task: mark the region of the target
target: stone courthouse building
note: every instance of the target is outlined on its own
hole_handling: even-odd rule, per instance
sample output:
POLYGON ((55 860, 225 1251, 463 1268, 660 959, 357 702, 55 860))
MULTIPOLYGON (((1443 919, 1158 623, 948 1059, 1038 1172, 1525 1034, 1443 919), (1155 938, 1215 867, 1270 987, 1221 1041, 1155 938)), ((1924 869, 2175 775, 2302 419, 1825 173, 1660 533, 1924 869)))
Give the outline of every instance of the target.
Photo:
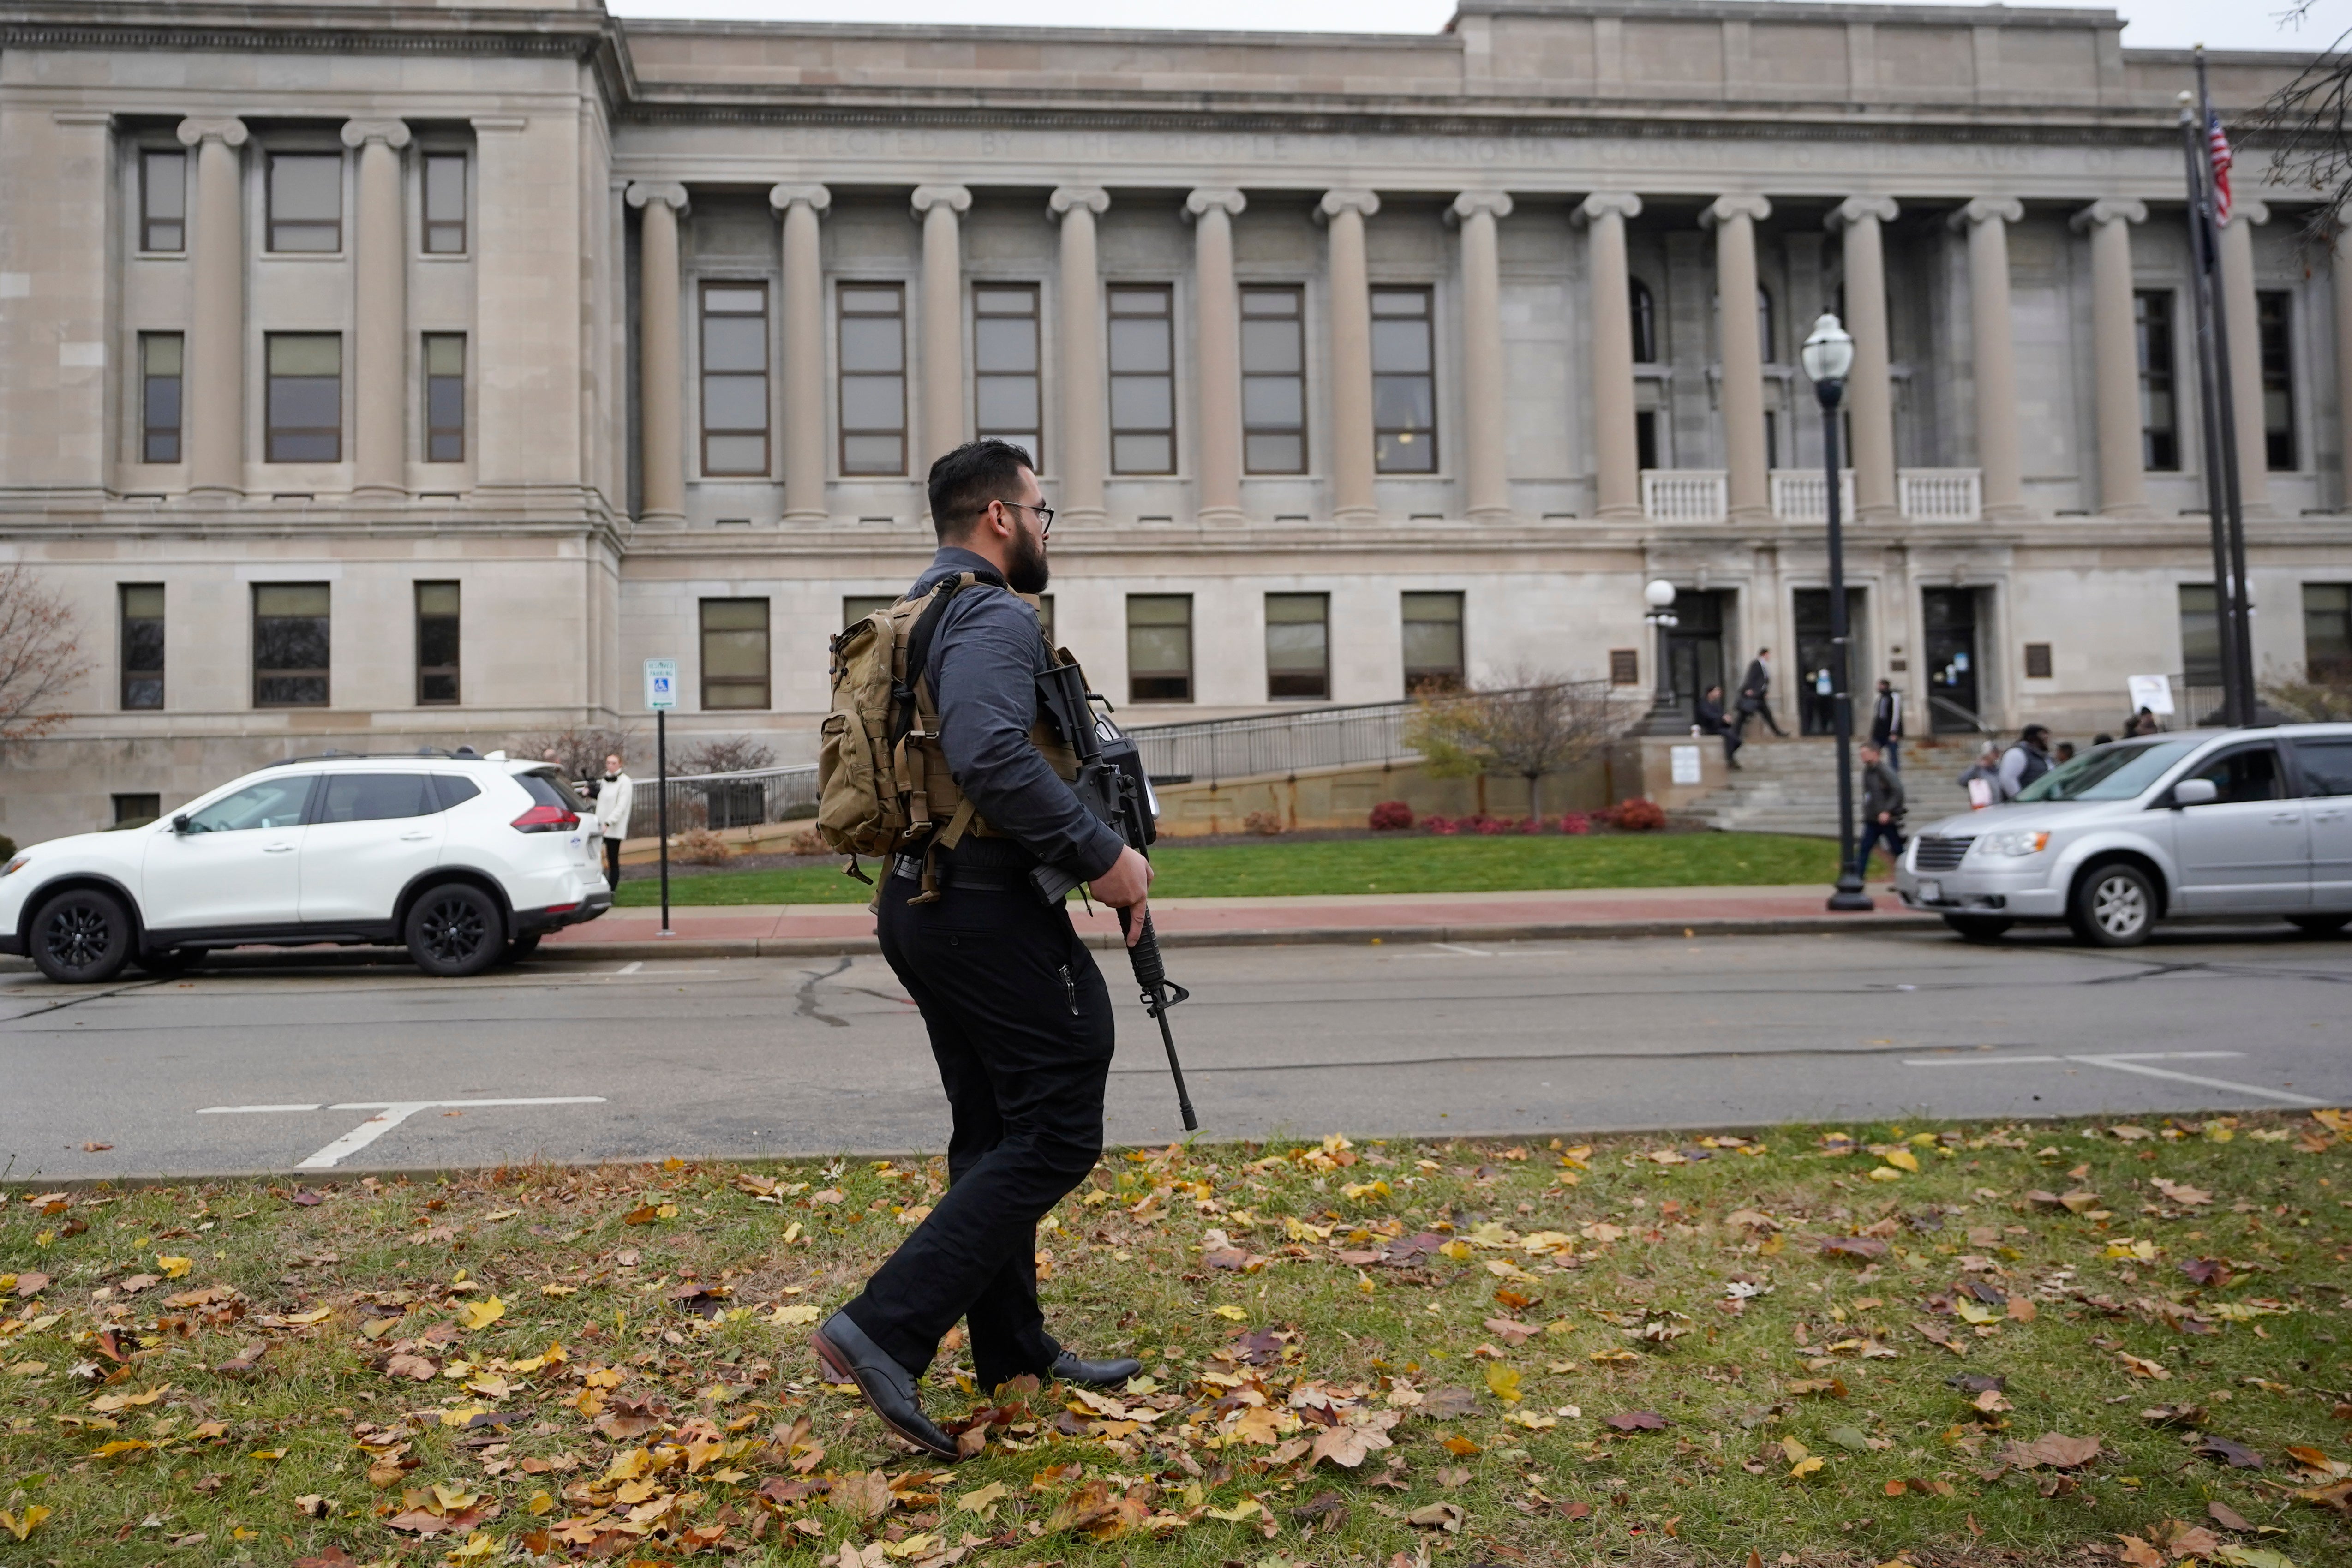
MULTIPOLYGON (((1467 0, 1442 34, 1417 37, 617 20, 583 4, 0 2, 0 552, 70 598, 95 663, 64 726, 0 772, 0 830, 23 841, 152 810, 276 755, 475 743, 585 724, 646 729, 639 661, 681 661, 680 734, 750 735, 807 758, 832 630, 907 584, 931 547, 919 476, 941 449, 980 433, 1027 445, 1055 506, 1053 628, 1131 720, 1397 699, 1414 684, 1549 671, 1689 696, 1769 645, 1784 725, 1821 720, 1800 679, 1826 651, 1820 413, 1795 363, 1811 321, 1835 309, 1858 340, 1849 407, 1857 681, 1887 674, 1938 727, 2113 727, 2131 673, 2199 674, 2214 655, 2175 93, 2191 80, 2186 55, 2128 49, 2110 12, 1690 0, 1467 0), (1662 576, 1682 590, 1672 633, 1646 628, 1642 585, 1662 576)), ((2311 193, 2265 190, 2248 155, 2226 244, 2261 664, 2282 672, 2352 652, 2352 499, 2345 482, 2352 273, 2303 242, 2311 193)), ((2259 103, 2299 62, 2244 54, 2213 61, 2224 110, 2259 103)))

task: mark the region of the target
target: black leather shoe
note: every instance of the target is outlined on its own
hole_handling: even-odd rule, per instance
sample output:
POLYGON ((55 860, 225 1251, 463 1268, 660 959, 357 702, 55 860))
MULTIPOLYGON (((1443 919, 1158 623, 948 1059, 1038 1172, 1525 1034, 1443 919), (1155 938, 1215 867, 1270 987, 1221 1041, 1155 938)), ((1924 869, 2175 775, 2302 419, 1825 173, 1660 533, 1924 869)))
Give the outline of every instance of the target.
POLYGON ((1143 1363, 1132 1357, 1098 1361, 1087 1361, 1066 1350, 1058 1354, 1049 1370, 1050 1376, 1056 1380, 1095 1386, 1110 1386, 1123 1384, 1141 1372, 1143 1363))
POLYGON ((874 1342, 845 1312, 836 1312, 819 1327, 811 1342, 820 1361, 836 1382, 855 1383, 871 1408, 893 1432, 934 1457, 953 1463, 961 1458, 956 1440, 932 1422, 919 1407, 915 1377, 874 1342))

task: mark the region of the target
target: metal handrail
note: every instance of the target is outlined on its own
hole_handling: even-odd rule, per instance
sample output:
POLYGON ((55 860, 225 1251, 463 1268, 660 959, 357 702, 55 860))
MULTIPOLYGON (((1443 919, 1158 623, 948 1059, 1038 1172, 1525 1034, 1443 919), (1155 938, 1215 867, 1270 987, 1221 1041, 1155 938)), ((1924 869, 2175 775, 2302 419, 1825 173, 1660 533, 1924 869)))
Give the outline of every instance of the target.
MULTIPOLYGON (((762 826, 814 816, 818 800, 816 764, 810 763, 668 778, 670 827, 673 835, 698 828, 724 829, 762 826)), ((659 834, 659 780, 639 780, 631 805, 628 837, 652 837, 659 834)))
MULTIPOLYGON (((1132 727, 1127 731, 1141 751, 1147 772, 1157 782, 1223 781, 1253 776, 1294 774, 1310 769, 1414 762, 1420 755, 1404 738, 1415 713, 1425 705, 1419 700, 1331 706, 1265 715, 1132 727)), ((1562 683, 1606 692, 1612 689, 1605 680, 1562 683)), ((1494 697, 1508 692, 1478 692, 1460 696, 1494 697)))

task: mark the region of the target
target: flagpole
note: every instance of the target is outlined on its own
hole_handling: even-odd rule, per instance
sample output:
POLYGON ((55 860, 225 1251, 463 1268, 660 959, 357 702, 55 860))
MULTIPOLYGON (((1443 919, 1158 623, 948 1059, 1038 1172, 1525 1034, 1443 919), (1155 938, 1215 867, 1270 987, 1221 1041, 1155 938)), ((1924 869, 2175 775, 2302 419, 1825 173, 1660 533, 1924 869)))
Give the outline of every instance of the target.
MULTIPOLYGON (((2191 94, 2184 90, 2179 96, 2189 195, 2187 209, 2191 262, 2191 294, 2201 434, 2207 458, 2203 465, 2214 573, 2214 614, 2222 685, 2221 722, 2238 728, 2249 721, 2238 701, 2236 620, 2232 610, 2231 535, 2223 468, 2215 456, 2223 447, 2217 403, 2211 258, 2205 212, 2206 137, 2191 94)), ((2200 722, 2205 715, 2190 711, 2189 722, 2200 722)))
MULTIPOLYGON (((2229 612, 2232 622, 2230 675, 2237 725, 2252 725, 2255 720, 2255 696, 2251 639, 2251 600, 2246 576, 2246 546, 2229 331, 2220 274, 2220 239, 2215 180, 2201 181, 2202 197, 2198 204, 2205 245, 2207 308, 2211 323, 2220 461, 2228 518, 2230 583, 2229 612)), ((2206 131, 2208 166, 2210 171, 2214 119, 2210 104, 2204 53, 2200 44, 2195 51, 2200 128, 2206 131)))

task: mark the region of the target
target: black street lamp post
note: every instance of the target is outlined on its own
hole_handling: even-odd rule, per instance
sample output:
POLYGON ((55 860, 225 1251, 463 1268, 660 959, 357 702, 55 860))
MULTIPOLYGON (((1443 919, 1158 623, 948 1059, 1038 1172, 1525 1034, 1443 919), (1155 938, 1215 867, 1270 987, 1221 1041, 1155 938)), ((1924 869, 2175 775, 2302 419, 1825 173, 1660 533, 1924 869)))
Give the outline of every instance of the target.
POLYGON ((1853 342, 1832 313, 1820 317, 1800 354, 1804 369, 1812 381, 1822 410, 1831 634, 1831 661, 1839 808, 1840 870, 1827 907, 1833 911, 1867 911, 1874 909, 1855 858, 1854 808, 1851 756, 1853 721, 1849 675, 1849 631, 1843 558, 1840 469, 1837 413, 1853 357, 1853 342))

